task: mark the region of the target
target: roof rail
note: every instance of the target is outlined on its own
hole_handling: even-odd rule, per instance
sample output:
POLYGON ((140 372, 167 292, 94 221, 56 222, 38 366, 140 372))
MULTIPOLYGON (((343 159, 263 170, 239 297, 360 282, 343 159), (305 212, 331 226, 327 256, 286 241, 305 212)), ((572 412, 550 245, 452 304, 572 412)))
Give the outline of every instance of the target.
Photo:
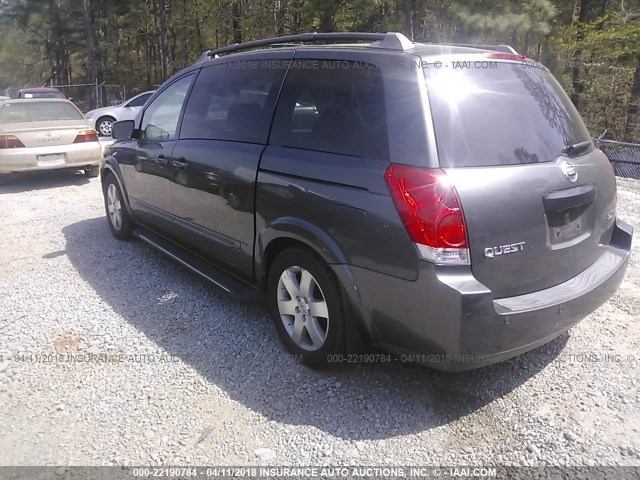
POLYGON ((508 45, 502 44, 497 45, 475 44, 451 43, 428 43, 428 45, 435 45, 448 46, 463 47, 483 49, 487 50, 491 50, 500 52, 517 54, 518 52, 512 47, 508 45))
POLYGON ((206 51, 198 58, 197 63, 211 59, 221 54, 267 46, 278 47, 284 47, 288 43, 322 42, 333 41, 363 41, 376 42, 373 46, 381 48, 386 48, 406 50, 413 47, 413 43, 402 34, 393 32, 385 33, 338 32, 330 32, 328 33, 307 33, 269 38, 255 41, 233 44, 223 47, 206 51))

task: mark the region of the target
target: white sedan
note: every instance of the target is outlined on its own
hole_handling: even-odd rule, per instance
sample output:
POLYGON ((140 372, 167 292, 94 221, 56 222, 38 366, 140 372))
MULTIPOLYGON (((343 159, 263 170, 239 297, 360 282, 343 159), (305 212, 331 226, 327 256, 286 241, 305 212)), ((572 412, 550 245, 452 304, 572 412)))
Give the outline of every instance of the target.
POLYGON ((41 99, 17 99, 0 102, 0 185, 17 173, 38 170, 65 169, 83 169, 88 176, 97 177, 99 173, 99 166, 102 156, 102 147, 99 142, 97 133, 87 123, 86 119, 73 103, 63 99, 45 98, 41 99))
POLYGON ((91 122, 100 136, 108 137, 111 136, 112 126, 115 121, 135 119, 138 113, 155 91, 148 91, 139 94, 128 100, 121 105, 101 108, 89 111, 85 115, 87 119, 91 122))

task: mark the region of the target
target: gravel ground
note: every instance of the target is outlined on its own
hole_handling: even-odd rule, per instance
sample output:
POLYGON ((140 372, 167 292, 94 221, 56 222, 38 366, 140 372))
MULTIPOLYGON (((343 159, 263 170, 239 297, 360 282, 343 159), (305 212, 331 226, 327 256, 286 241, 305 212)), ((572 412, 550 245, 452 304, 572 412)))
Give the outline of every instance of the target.
MULTIPOLYGON (((399 465, 421 464, 452 465, 640 465, 640 326, 640 257, 637 238, 628 274, 617 296, 565 335, 539 349, 502 364, 460 374, 443 374, 416 365, 392 364, 347 365, 330 372, 311 372, 284 354, 262 308, 238 304, 140 242, 118 242, 110 236, 103 212, 99 180, 65 172, 28 177, 0 190, 0 356, 0 465, 208 464, 229 465, 399 465), (83 361, 91 354, 109 354, 111 362, 83 361)), ((640 231, 640 181, 620 180, 619 215, 640 231)))

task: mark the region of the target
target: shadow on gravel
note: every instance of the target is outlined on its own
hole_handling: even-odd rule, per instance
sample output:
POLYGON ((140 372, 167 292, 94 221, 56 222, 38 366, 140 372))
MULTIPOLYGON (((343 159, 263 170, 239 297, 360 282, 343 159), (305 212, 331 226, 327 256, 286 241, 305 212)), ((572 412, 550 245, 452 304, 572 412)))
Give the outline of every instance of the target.
POLYGON ((9 180, 4 184, 0 183, 0 194, 13 193, 18 193, 30 191, 70 186, 78 186, 88 184, 90 180, 84 173, 79 170, 68 169, 70 170, 38 171, 19 174, 9 180))
MULTIPOLYGON (((416 365, 398 363, 388 364, 348 365, 332 371, 316 372, 299 365, 281 349, 275 332, 263 308, 239 304, 140 242, 119 242, 110 236, 105 218, 95 218, 64 227, 68 257, 83 279, 123 318, 169 354, 180 358, 194 368, 203 378, 227 392, 230 397, 269 419, 286 424, 314 426, 332 435, 347 439, 383 439, 397 435, 421 432, 448 423, 473 412, 511 392, 539 372, 561 352, 567 342, 567 334, 545 346, 511 361, 465 373, 445 374, 416 365)), ((126 350, 126 355, 139 352, 126 350)))

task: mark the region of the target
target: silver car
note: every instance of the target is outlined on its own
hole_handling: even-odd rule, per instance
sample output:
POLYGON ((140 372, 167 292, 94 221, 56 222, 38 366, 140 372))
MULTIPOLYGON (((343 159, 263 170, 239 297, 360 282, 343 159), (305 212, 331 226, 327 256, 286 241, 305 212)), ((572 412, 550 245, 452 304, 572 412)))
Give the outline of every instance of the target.
POLYGON ((90 120, 91 125, 96 129, 100 136, 111 137, 112 126, 115 121, 136 119, 135 117, 155 91, 146 91, 130 99, 122 104, 117 106, 107 107, 92 110, 86 113, 86 117, 90 120))
POLYGON ((0 183, 8 177, 19 172, 69 168, 84 169, 87 176, 96 177, 99 173, 99 165, 102 155, 102 148, 95 130, 89 127, 84 116, 71 101, 60 99, 16 99, 0 102, 0 183))

